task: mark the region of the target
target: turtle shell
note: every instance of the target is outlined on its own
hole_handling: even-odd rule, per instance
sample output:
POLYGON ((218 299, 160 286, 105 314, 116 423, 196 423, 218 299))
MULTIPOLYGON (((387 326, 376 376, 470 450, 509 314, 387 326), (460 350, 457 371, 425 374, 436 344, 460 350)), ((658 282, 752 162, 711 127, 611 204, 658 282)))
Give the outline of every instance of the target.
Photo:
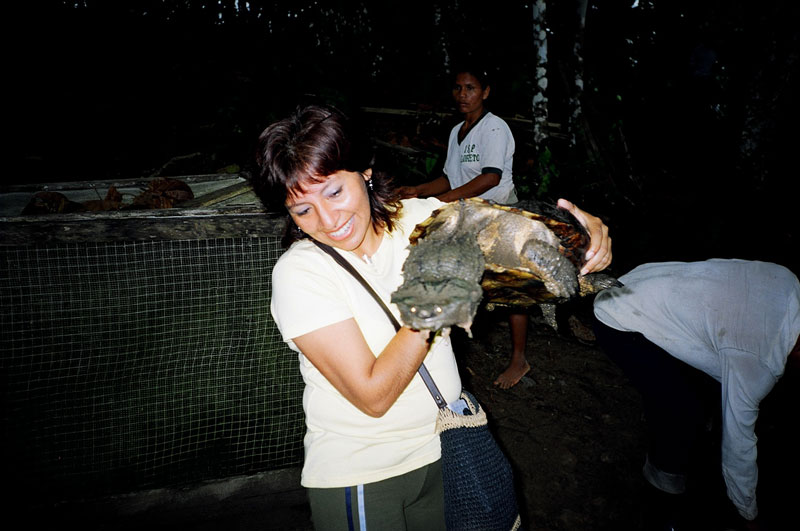
POLYGON ((430 217, 415 227, 410 237, 409 254, 404 264, 404 282, 392 295, 392 302, 396 304, 404 323, 411 328, 437 330, 457 325, 469 330, 481 299, 489 309, 496 305, 526 308, 533 305, 540 305, 548 323, 556 329, 554 304, 568 300, 578 295, 585 295, 616 284, 616 280, 606 275, 594 274, 583 276, 579 274, 590 239, 585 229, 570 213, 547 204, 528 202, 512 207, 474 198, 449 203, 434 211, 430 217))
POLYGON ((491 305, 525 307, 572 297, 579 290, 578 273, 584 262, 584 256, 591 240, 583 227, 569 212, 545 203, 528 201, 512 206, 501 205, 478 198, 471 198, 462 201, 450 203, 434 211, 430 217, 416 226, 410 237, 411 245, 435 232, 453 230, 459 219, 459 231, 473 231, 484 254, 485 272, 481 281, 485 302, 491 305))

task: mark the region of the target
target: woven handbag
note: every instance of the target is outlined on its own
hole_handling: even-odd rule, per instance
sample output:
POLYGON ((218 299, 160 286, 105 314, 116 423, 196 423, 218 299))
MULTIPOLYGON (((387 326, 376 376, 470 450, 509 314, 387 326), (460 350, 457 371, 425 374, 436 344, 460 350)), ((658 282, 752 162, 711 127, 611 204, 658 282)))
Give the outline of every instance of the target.
POLYGON ((448 408, 440 408, 437 424, 442 450, 442 466, 445 495, 445 513, 447 529, 468 531, 501 530, 520 530, 521 520, 517 505, 511 466, 489 430, 486 414, 475 397, 466 390, 462 390, 461 398, 468 405, 465 413, 457 413, 448 408))
MULTIPOLYGON (((489 430, 486 414, 475 397, 464 389, 459 399, 448 406, 423 362, 418 371, 439 409, 436 426, 441 444, 446 527, 450 531, 515 531, 521 529, 521 520, 516 499, 511 466, 489 430)), ((392 322, 397 331, 401 325, 383 301, 366 281, 345 258, 325 244, 311 240, 359 281, 378 303, 392 322)))

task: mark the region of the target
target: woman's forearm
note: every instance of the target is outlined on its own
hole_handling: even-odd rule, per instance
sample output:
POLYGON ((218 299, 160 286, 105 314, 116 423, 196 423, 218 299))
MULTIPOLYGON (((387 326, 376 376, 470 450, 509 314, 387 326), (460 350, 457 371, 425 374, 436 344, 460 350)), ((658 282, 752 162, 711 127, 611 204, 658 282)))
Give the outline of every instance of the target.
POLYGON ((441 176, 436 179, 421 184, 414 187, 418 197, 424 197, 437 196, 450 190, 451 188, 449 180, 445 176, 441 176))
POLYGON ((353 319, 348 319, 293 339, 295 344, 304 355, 345 398, 367 415, 379 417, 386 413, 405 389, 418 370, 428 351, 428 332, 415 331, 404 327, 397 332, 377 357, 370 351, 360 330, 353 319))
POLYGON ((478 196, 498 185, 500 181, 500 176, 495 173, 485 173, 476 177, 463 185, 436 196, 439 199, 444 202, 448 202, 478 196))

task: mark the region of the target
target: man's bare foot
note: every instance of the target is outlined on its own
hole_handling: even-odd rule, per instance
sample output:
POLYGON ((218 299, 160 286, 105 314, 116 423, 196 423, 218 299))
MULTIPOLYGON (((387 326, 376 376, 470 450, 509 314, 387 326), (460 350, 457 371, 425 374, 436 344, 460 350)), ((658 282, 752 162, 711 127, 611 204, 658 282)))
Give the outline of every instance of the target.
POLYGON ((502 389, 508 389, 514 386, 529 372, 530 367, 527 361, 523 358, 522 360, 512 360, 508 367, 500 374, 494 382, 494 385, 502 389))

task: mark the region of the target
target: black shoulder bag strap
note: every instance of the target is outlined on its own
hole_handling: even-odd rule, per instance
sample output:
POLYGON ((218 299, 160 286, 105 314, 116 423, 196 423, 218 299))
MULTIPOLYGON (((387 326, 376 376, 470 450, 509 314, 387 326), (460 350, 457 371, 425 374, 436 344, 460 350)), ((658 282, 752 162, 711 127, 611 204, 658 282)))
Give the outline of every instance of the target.
MULTIPOLYGON (((310 238, 319 248, 332 257, 335 261, 355 278, 379 304, 394 326, 396 331, 402 327, 385 303, 369 284, 350 263, 330 246, 322 243, 310 238)), ((419 366, 418 372, 433 398, 439 408, 443 408, 447 406, 446 402, 439 391, 424 363, 419 366)))

